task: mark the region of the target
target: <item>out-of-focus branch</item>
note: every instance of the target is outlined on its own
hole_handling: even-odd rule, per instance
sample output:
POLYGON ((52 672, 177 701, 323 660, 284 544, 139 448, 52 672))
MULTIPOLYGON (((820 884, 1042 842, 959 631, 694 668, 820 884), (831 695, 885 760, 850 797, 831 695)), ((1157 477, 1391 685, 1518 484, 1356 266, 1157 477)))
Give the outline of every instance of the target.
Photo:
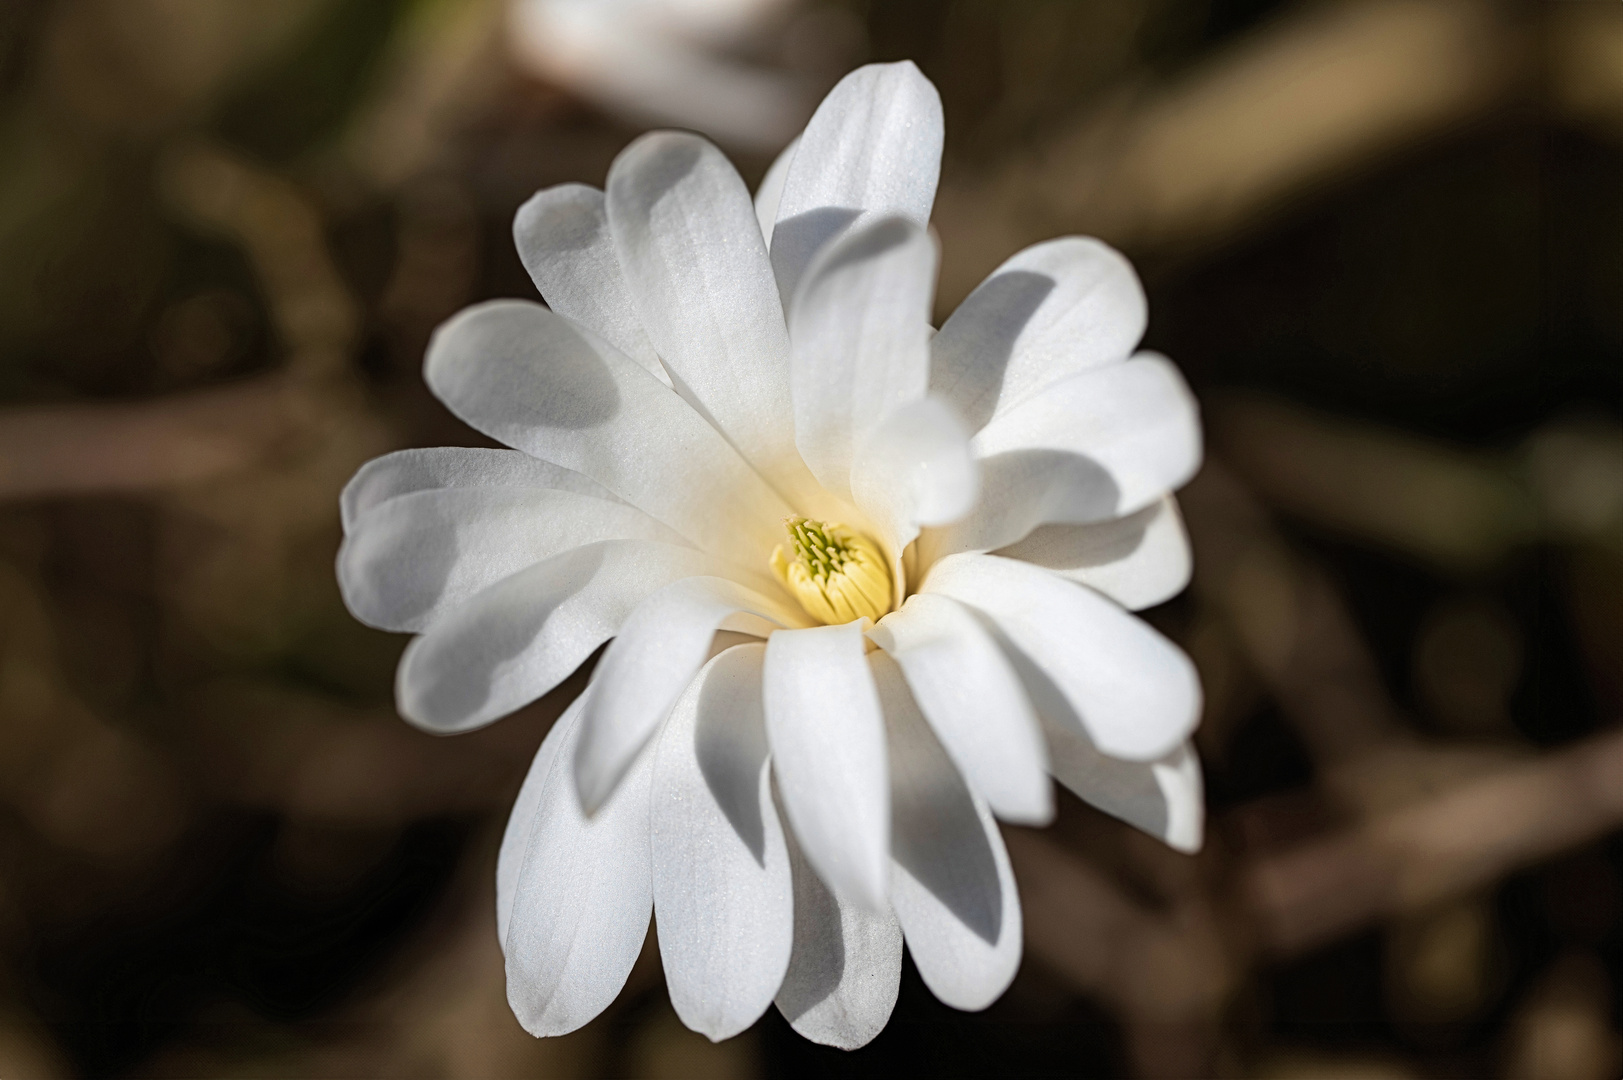
POLYGON ((1261 860, 1243 873, 1239 893, 1255 917, 1263 947, 1273 953, 1299 952, 1394 912, 1415 909, 1487 884, 1523 866, 1598 837, 1623 825, 1623 732, 1610 732, 1525 764, 1458 785, 1433 798, 1374 818, 1341 834, 1300 849, 1261 860))
POLYGON ((939 303, 948 310, 1009 253, 1062 229, 1095 235, 1133 250, 1207 245, 1245 225, 1293 193, 1412 144, 1424 136, 1482 113, 1514 87, 1522 41, 1496 5, 1448 0, 1369 0, 1307 8, 1259 32, 1176 83, 1142 92, 1127 92, 1032 155, 1016 159, 982 182, 964 179, 944 185, 934 218, 950 257, 944 268, 939 303))
POLYGON ((1205 414, 1212 441, 1254 490, 1285 511, 1423 559, 1446 570, 1472 572, 1491 565, 1519 546, 1539 539, 1593 544, 1623 553, 1623 433, 1614 422, 1582 417, 1555 420, 1531 434, 1514 454, 1470 451, 1369 424, 1346 420, 1275 400, 1228 394, 1206 403, 1205 414))
POLYGON ((1276 697, 1320 764, 1332 767, 1391 743, 1404 730, 1395 708, 1380 683, 1374 660, 1359 638, 1345 607, 1322 572, 1298 559, 1275 532, 1264 511, 1218 463, 1209 461, 1199 477, 1180 495, 1195 547, 1197 594, 1228 622, 1249 663, 1276 697))
POLYGON ((359 326, 359 312, 328 251, 320 215, 312 203, 290 182, 219 150, 202 145, 176 147, 159 166, 160 185, 175 207, 198 225, 221 232, 244 247, 267 294, 273 319, 288 349, 287 369, 301 375, 318 376, 341 372, 359 326))
POLYGON ((1534 538, 1538 524, 1535 503, 1504 462, 1413 437, 1316 415, 1300 408, 1260 399, 1231 397, 1216 402, 1207 410, 1209 430, 1231 464, 1263 495, 1282 508, 1449 566, 1470 569, 1493 563, 1512 547, 1534 538))
MULTIPOLYGON (((200 145, 176 149, 159 168, 164 190, 179 211, 201 226, 221 232, 243 245, 266 291, 275 327, 287 350, 283 371, 248 383, 139 403, 27 407, 0 411, 0 499, 116 492, 151 492, 192 485, 242 471, 333 428, 334 413, 354 413, 354 399, 341 385, 359 324, 359 313, 329 254, 319 214, 292 184, 218 151, 200 145)), ((372 427, 375 423, 356 414, 338 423, 349 428, 372 427)))
POLYGON ((241 470, 268 457, 297 437, 303 428, 303 397, 280 376, 228 388, 192 393, 145 403, 32 407, 0 411, 0 500, 48 496, 145 492, 204 481, 241 470))

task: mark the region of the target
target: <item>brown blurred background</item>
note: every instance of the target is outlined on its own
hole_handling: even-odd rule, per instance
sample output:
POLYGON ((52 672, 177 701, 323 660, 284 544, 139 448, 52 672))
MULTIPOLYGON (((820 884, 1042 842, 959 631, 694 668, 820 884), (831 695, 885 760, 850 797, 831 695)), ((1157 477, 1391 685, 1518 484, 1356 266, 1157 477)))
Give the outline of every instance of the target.
POLYGON ((1616 1078, 1623 1064, 1623 4, 1413 0, 5 0, 0 5, 0 1076, 851 1077, 855 1075, 1616 1078), (513 209, 538 186, 601 179, 615 152, 651 121, 710 131, 753 181, 837 75, 866 59, 914 58, 943 91, 949 140, 936 222, 944 244, 942 311, 1017 247, 1062 232, 1097 234, 1133 256, 1152 296, 1149 344, 1176 358, 1203 399, 1209 463, 1183 499, 1198 558, 1193 589, 1149 616, 1198 660, 1210 701, 1200 734, 1212 821, 1204 853, 1181 857, 1066 797, 1054 829, 1008 832, 1027 916, 1027 959, 1006 998, 979 1016, 941 1007, 909 971, 892 1025, 870 1048, 848 1056, 802 1043, 775 1014, 719 1047, 679 1026, 650 949, 615 1007, 579 1034, 537 1043, 508 1014, 494 933, 492 866, 507 807, 544 729, 579 683, 483 733, 434 740, 394 717, 391 670, 405 639, 364 630, 343 611, 333 579, 338 489, 363 459, 400 446, 483 443, 430 399, 419 376, 427 333, 470 300, 534 295, 508 239, 513 209))

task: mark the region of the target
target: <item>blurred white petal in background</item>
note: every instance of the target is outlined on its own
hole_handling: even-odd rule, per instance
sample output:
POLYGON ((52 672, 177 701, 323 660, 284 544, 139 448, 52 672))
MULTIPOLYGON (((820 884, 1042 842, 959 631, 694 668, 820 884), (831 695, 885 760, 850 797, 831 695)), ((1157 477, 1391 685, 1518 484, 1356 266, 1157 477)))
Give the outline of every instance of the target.
POLYGON ((769 151, 781 147, 801 128, 832 79, 861 56, 863 32, 859 21, 841 9, 805 5, 798 0, 515 0, 510 10, 510 44, 522 67, 634 122, 688 127, 743 150, 769 151))

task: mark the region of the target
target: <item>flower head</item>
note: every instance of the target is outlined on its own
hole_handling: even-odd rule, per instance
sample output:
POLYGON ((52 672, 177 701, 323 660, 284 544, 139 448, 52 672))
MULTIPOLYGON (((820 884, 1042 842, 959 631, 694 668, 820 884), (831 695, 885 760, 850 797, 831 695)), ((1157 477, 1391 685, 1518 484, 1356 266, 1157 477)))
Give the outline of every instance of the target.
POLYGON ((644 135, 614 161, 605 191, 570 184, 537 193, 514 221, 518 250, 549 307, 511 300, 470 307, 437 331, 425 361, 428 385, 458 416, 514 450, 409 450, 368 463, 345 490, 339 576, 350 609, 370 624, 418 633, 400 662, 400 711, 423 729, 455 733, 489 723, 552 689, 608 641, 590 682, 542 743, 511 816, 498 865, 498 916, 514 1013, 535 1034, 562 1034, 591 1020, 618 994, 655 914, 669 992, 683 1022, 715 1039, 743 1031, 774 1002, 802 1035, 834 1046, 860 1046, 884 1027, 897 991, 904 938, 931 991, 959 1009, 986 1007, 1012 980, 1020 958, 1020 903, 995 819, 1038 824, 1052 816, 1051 776, 1093 804, 1188 851, 1201 842, 1200 772, 1187 742, 1201 707, 1193 666, 1176 647, 1129 613, 1180 591, 1189 575, 1188 549, 1171 494, 1198 467, 1201 441, 1192 397, 1168 361, 1134 351, 1144 327, 1144 296, 1126 260, 1096 241, 1065 237, 1016 253, 931 333, 936 247, 926 228, 938 173, 943 121, 934 88, 908 63, 864 67, 841 81, 751 199, 733 167, 702 138, 673 132, 644 135))

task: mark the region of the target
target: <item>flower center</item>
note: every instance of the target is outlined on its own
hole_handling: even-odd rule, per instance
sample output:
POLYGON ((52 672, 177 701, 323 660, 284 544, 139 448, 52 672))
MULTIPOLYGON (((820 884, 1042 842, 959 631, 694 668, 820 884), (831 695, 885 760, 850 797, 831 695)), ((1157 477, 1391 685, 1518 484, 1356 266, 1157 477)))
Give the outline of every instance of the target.
POLYGON ((788 552, 783 544, 775 548, 770 560, 771 567, 808 614, 829 625, 845 624, 863 616, 876 621, 891 609, 891 579, 884 555, 870 539, 839 523, 829 524, 793 515, 783 522, 789 539, 788 552))

